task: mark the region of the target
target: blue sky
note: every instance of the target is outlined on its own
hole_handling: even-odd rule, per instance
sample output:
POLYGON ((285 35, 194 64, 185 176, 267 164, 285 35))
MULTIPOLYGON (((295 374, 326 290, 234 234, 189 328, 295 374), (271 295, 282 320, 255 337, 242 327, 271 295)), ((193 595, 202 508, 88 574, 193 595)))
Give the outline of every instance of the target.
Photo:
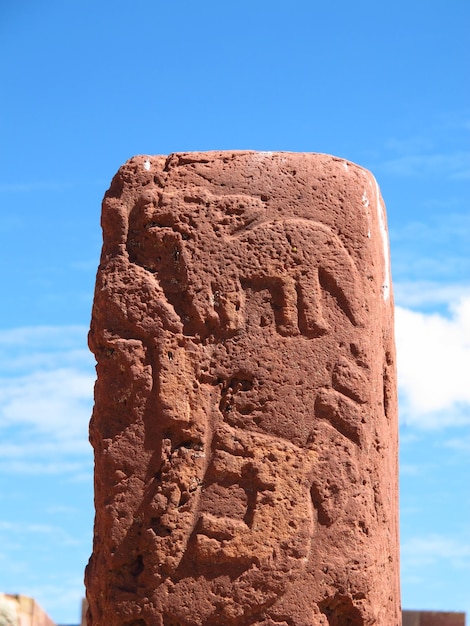
POLYGON ((100 249, 100 201, 117 168, 134 154, 165 154, 181 150, 246 149, 327 152, 356 162, 375 173, 388 209, 395 294, 400 387, 402 596, 405 609, 470 610, 470 143, 469 51, 470 5, 466 0, 416 0, 337 2, 257 0, 220 1, 106 0, 3 0, 0 5, 0 257, 3 287, 0 326, 0 591, 34 595, 56 622, 78 622, 83 572, 92 545, 92 455, 87 440, 95 364, 85 345, 100 249))

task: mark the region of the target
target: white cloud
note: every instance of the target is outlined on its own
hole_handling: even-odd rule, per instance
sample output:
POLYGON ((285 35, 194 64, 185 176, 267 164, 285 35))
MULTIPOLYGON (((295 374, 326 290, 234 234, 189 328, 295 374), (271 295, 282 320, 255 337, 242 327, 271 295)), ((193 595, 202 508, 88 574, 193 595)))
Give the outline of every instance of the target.
POLYGON ((45 524, 26 522, 16 520, 13 522, 0 520, 0 537, 2 541, 8 543, 8 539, 18 537, 24 541, 31 541, 31 536, 36 537, 35 541, 39 542, 49 540, 56 548, 65 548, 73 546, 80 546, 84 544, 84 537, 79 537, 60 526, 49 524, 45 524))
POLYGON ((465 180, 470 178, 470 153, 465 151, 460 152, 435 154, 409 154, 388 160, 383 162, 379 165, 379 169, 388 174, 405 177, 430 176, 437 174, 442 178, 446 178, 452 180, 465 180))
POLYGON ((92 371, 94 359, 87 346, 87 327, 78 325, 61 327, 47 326, 12 328, 7 330, 0 330, 0 372, 8 376, 21 373, 41 372, 55 369, 70 368, 77 369, 81 371, 92 371))
POLYGON ((447 307, 449 302, 453 302, 463 299, 470 291, 470 285, 454 284, 446 284, 430 281, 395 281, 393 286, 395 301, 400 307, 411 308, 417 308, 429 306, 444 305, 447 307))
POLYGON ((67 326, 38 326, 14 328, 0 331, 0 347, 8 346, 16 348, 23 346, 42 350, 49 349, 57 349, 61 347, 73 347, 84 341, 86 344, 87 327, 80 325, 69 325, 67 326))
POLYGON ((71 269, 88 272, 94 272, 100 260, 94 257, 87 260, 77 261, 70 264, 71 269))
POLYGON ((5 521, 0 520, 0 532, 4 531, 13 532, 20 534, 40 533, 55 534, 59 529, 57 527, 50 525, 25 523, 5 521))
POLYGON ((470 543, 463 538, 449 537, 438 534, 428 534, 428 535, 417 537, 412 537, 402 543, 401 548, 401 554, 402 570, 409 568, 428 566, 445 561, 453 567, 460 568, 470 568, 470 543))
POLYGON ((417 135, 415 136, 409 136, 404 139, 392 138, 385 142, 384 146, 387 150, 401 154, 420 153, 424 151, 429 151, 434 149, 435 145, 431 136, 421 136, 417 135))
POLYGON ((470 434, 458 439, 454 438, 444 441, 443 446, 452 450, 458 453, 464 453, 467 457, 467 459, 470 458, 470 434))
MULTIPOLYGON (((88 350, 82 349, 72 349, 55 352, 27 352, 19 353, 15 356, 11 355, 6 365, 8 366, 8 373, 17 373, 33 371, 46 371, 56 369, 58 364, 61 368, 76 369, 86 369, 92 371, 93 363, 93 359, 88 350)), ((0 373, 2 373, 2 367, 0 363, 0 373)))
POLYGON ((19 592, 23 595, 33 598, 51 619, 60 623, 79 623, 81 614, 82 600, 85 596, 85 590, 83 582, 83 571, 85 564, 76 571, 61 573, 50 572, 50 563, 48 569, 40 575, 32 569, 30 563, 24 563, 11 562, 11 556, 3 557, 0 553, 0 560, 4 560, 10 572, 14 573, 13 580, 19 582, 20 588, 14 586, 4 590, 14 594, 19 592))
POLYGON ((449 203, 439 208, 440 213, 434 214, 431 209, 425 220, 409 220, 398 227, 392 228, 390 232, 390 236, 393 244, 399 244, 405 242, 407 246, 410 244, 420 244, 426 243, 435 246, 444 242, 453 246, 458 242, 470 242, 470 236, 469 230, 470 226, 470 217, 465 205, 462 209, 462 199, 459 199, 456 209, 450 212, 449 203))
POLYGON ((83 582, 83 572, 78 574, 68 574, 63 578, 59 579, 57 575, 50 575, 42 578, 41 582, 36 578, 32 581, 24 581, 22 588, 23 594, 34 598, 45 612, 55 621, 60 620, 59 623, 64 623, 66 619, 68 623, 78 623, 81 618, 81 614, 82 600, 85 596, 85 590, 83 582))
POLYGON ((0 183, 0 193, 28 193, 44 191, 63 191, 71 187, 70 183, 46 181, 36 181, 32 182, 12 183, 0 183))
POLYGON ((50 506, 45 509, 48 514, 59 515, 75 515, 78 513, 78 509, 75 507, 59 504, 55 504, 57 505, 50 506))
POLYGON ((89 409, 93 391, 94 377, 87 373, 71 369, 59 369, 48 372, 35 372, 27 376, 10 379, 0 379, 1 426, 5 428, 11 425, 24 425, 34 428, 37 432, 49 434, 56 439, 67 439, 83 432, 84 415, 89 409))
POLYGON ((470 423, 470 297, 467 296, 451 307, 449 319, 437 313, 430 314, 414 311, 396 306, 396 335, 398 366, 398 376, 401 404, 401 413, 408 425, 431 428, 470 423))
POLYGON ((400 472, 401 476, 413 476, 422 475, 425 471, 426 466, 424 466, 421 464, 403 463, 403 461, 400 465, 400 472))
POLYGON ((0 462, 0 470, 5 474, 12 474, 26 476, 61 476, 62 478, 67 475, 69 483, 91 483, 93 479, 92 469, 92 460, 91 456, 78 462, 69 462, 63 459, 65 456, 58 444, 54 451, 57 456, 57 461, 51 461, 44 458, 41 449, 37 450, 35 459, 14 460, 4 459, 0 462), (90 472, 85 472, 86 468, 90 468, 90 472))
POLYGON ((82 474, 90 469, 92 461, 91 448, 88 442, 88 423, 91 416, 93 377, 77 372, 54 371, 43 374, 36 374, 13 382, 0 379, 0 467, 3 472, 22 474, 82 474))
POLYGON ((20 328, 0 332, 0 356, 5 368, 0 368, 0 462, 2 470, 10 473, 85 474, 91 461, 91 449, 88 443, 88 424, 92 410, 94 380, 93 359, 83 347, 86 341, 86 329, 81 326, 20 328))

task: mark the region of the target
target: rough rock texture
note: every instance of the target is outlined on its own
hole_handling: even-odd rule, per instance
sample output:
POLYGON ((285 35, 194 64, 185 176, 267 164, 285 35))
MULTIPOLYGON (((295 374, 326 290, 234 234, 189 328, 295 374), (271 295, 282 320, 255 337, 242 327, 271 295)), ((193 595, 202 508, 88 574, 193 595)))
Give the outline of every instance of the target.
POLYGON ((35 600, 27 596, 21 595, 15 595, 0 593, 0 626, 55 626, 55 624, 35 601, 35 600))
POLYGON ((424 611, 415 611, 403 610, 403 626, 465 626, 465 613, 461 612, 446 612, 424 611))
POLYGON ((396 387, 388 245, 384 209, 375 179, 359 166, 327 155, 286 153, 212 152, 133 158, 120 169, 104 199, 102 219, 104 242, 97 282, 89 344, 98 361, 94 411, 90 429, 96 460, 95 483, 96 516, 93 554, 86 574, 90 626, 349 626, 401 624, 398 576, 396 387))

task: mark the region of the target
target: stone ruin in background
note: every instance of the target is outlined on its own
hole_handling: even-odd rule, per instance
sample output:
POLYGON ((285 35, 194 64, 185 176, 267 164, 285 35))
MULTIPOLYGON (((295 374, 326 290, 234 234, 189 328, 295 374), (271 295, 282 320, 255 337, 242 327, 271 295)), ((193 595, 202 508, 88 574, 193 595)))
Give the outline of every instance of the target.
POLYGON ((403 616, 402 626, 465 626, 465 613, 461 612, 422 611, 418 611, 404 610, 402 614, 403 616))
POLYGON ((56 626, 55 624, 46 613, 33 598, 20 594, 6 594, 0 592, 0 626, 56 626))
POLYGON ((392 299, 385 211, 374 176, 350 162, 326 155, 246 152, 187 153, 133 158, 118 171, 104 199, 102 218, 104 244, 97 278, 90 341, 98 372, 90 434, 95 453, 95 545, 86 574, 89 626, 396 626, 400 624, 397 500, 397 412, 392 299))

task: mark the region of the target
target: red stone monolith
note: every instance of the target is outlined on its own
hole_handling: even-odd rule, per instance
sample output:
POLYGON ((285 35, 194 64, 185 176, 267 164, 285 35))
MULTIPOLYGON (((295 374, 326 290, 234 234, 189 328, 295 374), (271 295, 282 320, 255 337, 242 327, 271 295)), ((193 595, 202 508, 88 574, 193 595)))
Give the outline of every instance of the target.
POLYGON ((99 364, 90 434, 95 453, 95 547, 86 574, 90 626, 397 626, 401 623, 398 576, 397 486, 397 414, 392 302, 385 210, 373 175, 350 162, 327 155, 247 152, 186 153, 133 158, 120 169, 104 199, 102 219, 104 242, 96 288, 89 344, 99 364))

